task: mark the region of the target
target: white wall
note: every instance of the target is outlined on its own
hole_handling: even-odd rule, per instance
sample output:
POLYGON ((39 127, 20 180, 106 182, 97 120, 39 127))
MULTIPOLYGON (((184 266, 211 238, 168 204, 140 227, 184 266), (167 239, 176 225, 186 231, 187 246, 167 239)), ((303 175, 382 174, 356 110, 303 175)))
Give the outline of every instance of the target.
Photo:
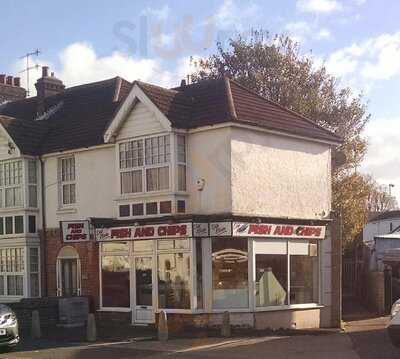
POLYGON ((367 223, 364 227, 363 230, 363 239, 364 243, 367 243, 372 244, 375 236, 380 235, 387 234, 391 232, 391 223, 392 225, 392 229, 393 231, 396 227, 400 226, 400 218, 391 218, 389 219, 381 220, 367 223))
POLYGON ((233 212, 237 214, 246 214, 279 217, 306 218, 310 219, 315 218, 324 210, 327 215, 331 209, 331 169, 330 146, 298 139, 244 129, 232 128, 232 192, 233 212))
POLYGON ((147 106, 140 102, 134 107, 134 108, 122 125, 118 133, 117 140, 120 140, 147 135, 154 135, 165 131, 165 129, 155 115, 147 106))
POLYGON ((230 159, 230 144, 231 128, 221 128, 219 129, 213 129, 201 132, 191 133, 188 137, 188 162, 189 166, 188 177, 188 191, 190 195, 189 208, 189 213, 210 214, 231 212, 231 182, 230 159), (198 191, 196 183, 198 179, 205 179, 205 185, 203 191, 198 191))
POLYGON ((117 178, 115 167, 115 151, 113 147, 102 148, 99 147, 93 150, 88 150, 75 153, 77 203, 68 210, 59 208, 59 188, 57 172, 57 159, 66 155, 45 158, 45 184, 47 227, 52 228, 59 227, 59 221, 84 219, 88 217, 116 217, 116 207, 114 201, 116 194, 116 187, 115 182, 117 178))

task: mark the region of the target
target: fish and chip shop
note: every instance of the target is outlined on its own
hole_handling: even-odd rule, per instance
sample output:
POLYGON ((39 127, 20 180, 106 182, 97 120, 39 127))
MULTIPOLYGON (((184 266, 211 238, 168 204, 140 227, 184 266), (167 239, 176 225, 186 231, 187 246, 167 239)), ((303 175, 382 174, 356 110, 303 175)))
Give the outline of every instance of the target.
POLYGON ((183 222, 173 222, 170 217, 165 223, 121 225, 117 223, 107 227, 101 226, 98 221, 90 226, 93 233, 89 236, 97 242, 99 250, 100 311, 112 311, 131 315, 132 324, 153 324, 159 312, 164 309, 170 318, 186 323, 204 326, 218 324, 222 312, 230 310, 233 324, 262 328, 301 327, 316 327, 320 318, 322 287, 321 247, 326 235, 326 225, 274 223, 251 222, 237 221, 233 219, 214 222, 207 221, 197 222, 190 220, 183 222))

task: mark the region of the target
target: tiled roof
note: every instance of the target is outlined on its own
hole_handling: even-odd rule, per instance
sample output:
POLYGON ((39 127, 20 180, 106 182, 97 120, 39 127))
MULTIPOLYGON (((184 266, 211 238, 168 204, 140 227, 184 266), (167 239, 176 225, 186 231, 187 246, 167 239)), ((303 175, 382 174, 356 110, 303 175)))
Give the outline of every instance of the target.
POLYGON ((170 120, 173 127, 189 129, 207 125, 213 125, 231 121, 309 138, 335 142, 341 142, 339 137, 300 115, 284 108, 248 90, 232 80, 225 78, 204 81, 172 89, 168 89, 138 81, 132 83, 117 77, 112 79, 68 88, 63 93, 45 98, 45 116, 37 116, 38 101, 36 97, 4 104, 0 106, 0 122, 14 140, 24 154, 36 155, 99 145, 104 143, 104 133, 133 85, 137 84, 161 112, 170 120))
POLYGON ((226 79, 209 80, 172 89, 168 89, 137 82, 139 86, 159 109, 172 123, 177 128, 192 128, 232 121, 253 126, 262 127, 267 129, 315 139, 337 142, 341 141, 340 137, 325 129, 308 119, 273 102, 268 100, 249 90, 232 80, 226 79))
POLYGON ((120 78, 115 78, 107 80, 69 88, 57 95, 51 96, 45 99, 45 111, 49 116, 37 117, 37 97, 8 103, 0 106, 0 115, 7 116, 6 120, 1 121, 10 135, 17 143, 22 152, 26 154, 35 155, 104 144, 103 134, 119 105, 131 89, 132 84, 120 78))

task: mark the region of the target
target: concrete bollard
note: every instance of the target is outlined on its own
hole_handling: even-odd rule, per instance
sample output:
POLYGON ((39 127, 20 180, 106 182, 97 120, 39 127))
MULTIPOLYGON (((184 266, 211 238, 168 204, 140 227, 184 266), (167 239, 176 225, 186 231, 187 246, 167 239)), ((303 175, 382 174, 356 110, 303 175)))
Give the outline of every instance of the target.
POLYGON ((230 317, 230 313, 227 311, 225 311, 222 316, 222 323, 221 332, 221 336, 227 338, 231 336, 231 332, 230 317))
POLYGON ((167 314, 165 311, 161 311, 159 314, 158 327, 158 340, 161 341, 167 341, 168 339, 168 327, 167 314))
POLYGON ((41 338, 41 333, 40 318, 38 310, 34 310, 33 312, 32 310, 31 327, 31 336, 33 339, 37 339, 41 338))
POLYGON ((96 325, 95 316, 93 313, 89 313, 87 323, 87 341, 90 342, 95 342, 97 339, 97 334, 96 325))

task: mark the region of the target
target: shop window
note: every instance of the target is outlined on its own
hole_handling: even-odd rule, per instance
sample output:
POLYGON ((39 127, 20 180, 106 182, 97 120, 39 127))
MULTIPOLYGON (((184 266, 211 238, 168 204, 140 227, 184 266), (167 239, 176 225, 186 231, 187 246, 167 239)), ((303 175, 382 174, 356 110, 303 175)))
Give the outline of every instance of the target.
POLYGON ((167 253, 158 255, 158 301, 160 309, 190 309, 190 253, 167 253))
POLYGON ((249 304, 248 299, 248 243, 247 239, 231 238, 212 238, 212 275, 213 305, 214 309, 235 308, 248 308, 249 304))
POLYGON ((129 217, 130 215, 130 205, 120 205, 119 208, 119 217, 129 217))
POLYGON ((158 214, 158 206, 157 202, 149 202, 147 203, 146 204, 146 215, 153 215, 158 214))
POLYGON ((186 211, 186 202, 183 200, 178 200, 177 203, 177 213, 185 213, 186 211))
POLYGON ((13 234, 13 217, 5 217, 5 225, 6 229, 5 233, 8 234, 13 234))
POLYGON ((144 214, 144 207, 143 203, 137 203, 132 205, 132 216, 143 216, 144 214))
POLYGON ((28 229, 29 233, 36 233, 36 216, 28 216, 28 229))
POLYGON ((281 306, 287 304, 287 255, 271 254, 256 254, 256 307, 281 306))
POLYGON ((124 252, 129 250, 129 244, 126 242, 110 242, 108 243, 102 243, 102 252, 110 253, 117 252, 124 252))
POLYGON ((318 262, 318 251, 316 242, 300 241, 295 243, 291 242, 289 243, 290 257, 290 304, 318 303, 319 299, 318 292, 318 287, 319 269, 318 262))
POLYGON ((162 239, 164 240, 158 240, 157 243, 157 249, 160 250, 174 250, 185 249, 189 249, 189 240, 187 239, 166 240, 162 239))
POLYGON ((196 261, 196 279, 197 301, 197 309, 203 309, 204 307, 203 285, 203 269, 202 250, 202 246, 203 240, 198 238, 199 239, 195 239, 196 261))
POLYGON ((153 240, 144 240, 140 241, 133 241, 133 249, 134 253, 141 252, 152 252, 153 250, 153 240))
POLYGON ((172 212, 172 202, 170 201, 161 201, 160 204, 160 214, 168 214, 172 212))
POLYGON ((14 221, 15 219, 15 233, 18 234, 24 233, 24 217, 22 216, 15 216, 14 221))
POLYGON ((101 258, 102 262, 102 307, 130 307, 130 288, 129 265, 129 256, 112 255, 114 256, 104 256, 101 258))

